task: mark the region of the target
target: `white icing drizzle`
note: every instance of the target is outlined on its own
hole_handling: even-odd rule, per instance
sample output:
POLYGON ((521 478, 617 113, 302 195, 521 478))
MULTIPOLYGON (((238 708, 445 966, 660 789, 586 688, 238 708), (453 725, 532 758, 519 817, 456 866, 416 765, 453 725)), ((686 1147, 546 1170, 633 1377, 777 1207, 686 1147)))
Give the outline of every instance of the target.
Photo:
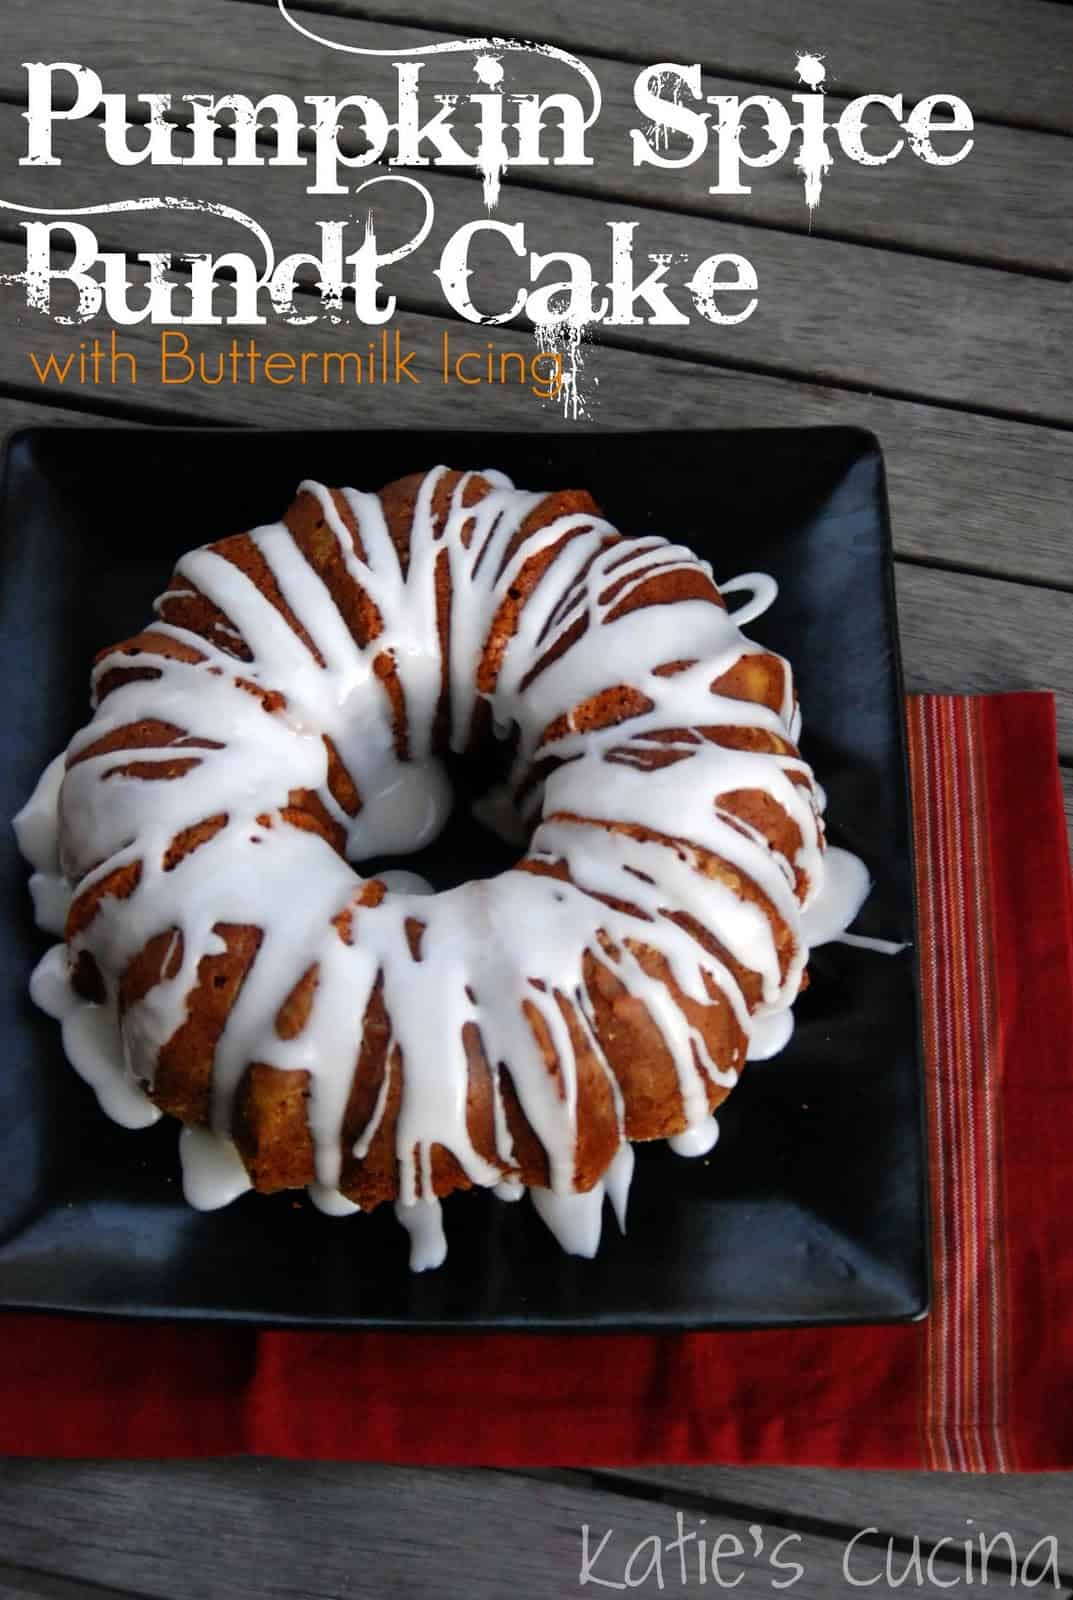
POLYGON ((372 855, 417 850, 436 839, 451 811, 452 793, 446 775, 438 762, 430 761, 422 764, 398 764, 385 769, 378 786, 371 790, 362 784, 362 813, 348 828, 348 856, 356 861, 372 855))
POLYGON ((740 575, 719 585, 723 597, 744 591, 749 593, 750 599, 737 608, 730 607, 728 612, 738 627, 743 627, 765 613, 775 601, 778 590, 776 582, 768 573, 750 573, 740 575))
MULTIPOLYGON (((687 550, 655 537, 622 541, 602 518, 575 512, 517 538, 544 498, 486 470, 492 490, 468 506, 464 474, 439 525, 431 511, 444 468, 426 474, 417 493, 405 572, 377 495, 342 491, 360 529, 361 558, 327 489, 307 482, 348 573, 382 618, 382 632, 362 647, 284 522, 249 535, 309 642, 237 565, 207 547, 184 556, 151 631, 196 657, 189 661, 143 649, 138 662, 156 673, 113 687, 65 754, 50 765, 16 823, 42 925, 59 933, 69 900, 126 865, 139 873, 125 899, 105 894, 88 925, 44 958, 33 997, 63 1022, 65 1050, 110 1114, 133 1126, 158 1114, 138 1084, 151 1083, 160 1051, 182 1023, 201 960, 223 950, 218 925, 256 925, 263 936, 214 1051, 212 1129, 183 1133, 184 1184, 198 1206, 238 1193, 240 1161, 230 1140, 233 1100, 249 1061, 308 1073, 316 1205, 335 1214, 354 1208, 341 1193, 343 1122, 364 1014, 378 984, 403 1072, 396 1142, 400 1189, 396 1212, 410 1233, 415 1271, 438 1265, 446 1248, 432 1181, 432 1150, 445 1146, 472 1182, 512 1198, 519 1184, 499 1078, 503 1063, 548 1160, 549 1188, 530 1191, 539 1214, 568 1251, 595 1253, 605 1190, 622 1224, 632 1163, 619 1084, 603 1050, 581 967, 586 956, 605 968, 657 1024, 676 1070, 686 1129, 670 1142, 679 1153, 702 1154, 716 1142, 706 1079, 729 1089, 744 1062, 716 1059, 667 986, 638 960, 637 947, 657 953, 684 996, 709 1006, 714 982, 757 1056, 790 1031, 790 1009, 812 944, 841 934, 869 889, 866 870, 842 851, 823 852, 822 793, 800 756, 712 743, 692 729, 758 729, 792 744, 800 723, 787 666, 778 710, 712 691, 713 682, 759 648, 739 632, 775 595, 773 580, 754 573, 724 586, 752 595, 734 616, 704 598, 619 610, 654 574, 711 572, 687 550), (434 739, 445 684, 451 748, 465 750, 482 697, 498 735, 514 734, 515 756, 507 788, 488 799, 482 820, 528 817, 533 865, 566 864, 566 878, 517 869, 435 895, 414 873, 390 872, 379 904, 360 904, 363 880, 349 863, 422 846, 438 833, 452 802, 434 739), (560 996, 606 1077, 620 1125, 619 1154, 593 1188, 576 1192, 577 1063, 560 996), (495 1159, 475 1149, 467 1124, 466 1024, 477 1024, 492 1077, 495 1159), (721 803, 723 795, 760 789, 794 822, 801 842, 792 861, 721 803), (476 689, 493 625, 531 561, 552 556, 527 590, 490 689, 476 689), (173 933, 160 979, 118 1017, 118 980, 152 937, 173 933), (346 861, 318 834, 287 825, 280 814, 294 791, 311 791, 346 836, 346 861), (577 711, 591 697, 628 684, 650 707, 612 727, 588 729, 577 711), (188 742, 86 755, 91 746, 141 720, 182 728, 188 742), (295 1037, 281 1038, 276 1015, 299 978, 317 968, 310 1017, 295 1037), (166 619, 195 590, 225 617, 212 641, 166 619), (752 1013, 731 970, 687 929, 691 919, 759 978, 763 997, 752 1013), (361 808, 350 816, 328 786, 327 738, 360 790, 361 808), (76 996, 68 976, 82 952, 91 954, 107 993, 96 1006, 76 996), (177 834, 221 815, 227 822, 174 865, 165 858, 177 834), (702 852, 759 889, 774 914, 703 869, 702 852), (405 706, 405 750, 397 749, 396 711, 377 665, 390 657, 405 706), (442 557, 450 576, 448 649, 442 652, 435 577, 442 557), (178 775, 154 782, 145 773, 182 755, 190 764, 178 775), (553 1074, 524 1008, 537 1017, 558 1061, 553 1074), (775 943, 779 918, 794 939, 788 962, 775 943)), ((353 1152, 368 1152, 387 1105, 388 1074, 353 1152)), ((94 680, 131 664, 119 646, 98 663, 94 680)))
POLYGON ((395 1215, 410 1236, 410 1269, 415 1272, 421 1272, 442 1266, 447 1254, 447 1243, 443 1228, 441 1203, 433 1199, 412 1204, 395 1201, 395 1215))
POLYGON ((59 796, 65 770, 66 752, 62 752, 49 763, 42 774, 31 798, 14 819, 16 838, 23 856, 37 868, 29 880, 36 922, 46 932, 62 936, 71 898, 71 884, 62 872, 59 859, 59 839, 57 823, 59 796))
POLYGON ((845 850, 832 846, 825 853, 823 891, 802 912, 802 937, 813 947, 838 939, 853 922, 871 890, 871 879, 867 868, 860 858, 845 850))
POLYGON ((701 1122, 672 1137, 667 1141, 673 1151, 680 1156, 694 1158, 707 1154, 717 1143, 719 1136, 719 1127, 715 1116, 709 1116, 701 1122))
POLYGON ((159 1120, 161 1113, 126 1068, 119 1030, 114 1010, 107 1006, 91 1006, 81 1001, 71 986, 66 946, 54 945, 42 958, 31 977, 30 994, 36 1005, 61 1022, 64 1051, 75 1071, 93 1090, 103 1111, 119 1125, 133 1129, 147 1127, 159 1120))
POLYGON ((379 880, 392 892, 414 895, 430 895, 435 892, 430 882, 417 873, 403 869, 392 869, 379 873, 379 880))
POLYGON ((179 1145, 184 1195, 188 1203, 197 1210, 208 1211, 224 1207, 252 1188, 251 1181, 237 1149, 229 1138, 205 1128, 184 1126, 180 1134, 179 1145))
POLYGON ((307 1185, 307 1192, 313 1205, 324 1214, 335 1217, 345 1217, 353 1215, 360 1211, 360 1206, 336 1189, 329 1188, 317 1183, 307 1185))
POLYGON ((845 933, 836 936, 835 942, 885 955, 897 955, 909 947, 909 941, 893 941, 875 937, 845 933))
POLYGON ((787 1010, 770 1016, 755 1019, 746 1059, 751 1062, 769 1060, 785 1048, 793 1034, 794 1023, 792 1011, 787 1010))
POLYGON ((534 1209, 565 1252, 590 1259, 596 1255, 601 1238, 603 1202, 605 1195, 604 1181, 600 1180, 590 1190, 577 1192, 559 1192, 541 1187, 532 1187, 529 1192, 534 1209))
POLYGON ((624 1235, 626 1231, 626 1215, 630 1188, 635 1162, 633 1145, 627 1142, 622 1144, 606 1173, 603 1182, 620 1230, 624 1235))

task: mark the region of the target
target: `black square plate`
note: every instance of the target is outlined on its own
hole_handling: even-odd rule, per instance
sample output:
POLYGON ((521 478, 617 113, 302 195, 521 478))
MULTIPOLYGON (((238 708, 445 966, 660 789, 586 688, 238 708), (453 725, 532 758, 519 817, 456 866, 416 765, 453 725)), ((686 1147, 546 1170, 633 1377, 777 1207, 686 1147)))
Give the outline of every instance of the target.
MULTIPOLYGON (((659 1146, 640 1149, 625 1238, 608 1215, 598 1259, 565 1257, 526 1204, 509 1206, 484 1193, 457 1195, 444 1207, 450 1255, 441 1271, 411 1276, 405 1238, 386 1206, 371 1216, 328 1220, 297 1196, 248 1197, 207 1217, 186 1207, 179 1189, 175 1123, 132 1134, 109 1123, 63 1058, 57 1025, 30 1005, 26 983, 45 942, 32 925, 26 869, 5 826, 0 856, 6 912, 0 928, 6 978, 0 996, 0 1305, 115 1314, 407 1328, 687 1328, 910 1319, 923 1313, 927 1299, 925 1168, 914 949, 890 957, 836 943, 816 951, 792 1046, 773 1062, 752 1066, 720 1114, 721 1141, 709 1158, 689 1162, 659 1146)), ((794 661, 805 719, 804 749, 828 791, 830 836, 867 860, 876 884, 856 929, 891 941, 914 940, 913 884, 899 665, 882 460, 872 436, 846 428, 652 434, 206 431, 56 428, 24 431, 10 441, 3 485, 0 671, 8 702, 0 733, 0 812, 13 816, 46 763, 86 719, 88 672, 95 649, 137 631, 179 554, 196 545, 280 516, 302 476, 369 489, 434 463, 503 469, 525 488, 587 487, 623 531, 668 534, 712 560, 717 579, 762 568, 779 579, 780 599, 750 633, 794 661)), ((443 883, 487 853, 462 822, 429 852, 428 872, 443 883)))

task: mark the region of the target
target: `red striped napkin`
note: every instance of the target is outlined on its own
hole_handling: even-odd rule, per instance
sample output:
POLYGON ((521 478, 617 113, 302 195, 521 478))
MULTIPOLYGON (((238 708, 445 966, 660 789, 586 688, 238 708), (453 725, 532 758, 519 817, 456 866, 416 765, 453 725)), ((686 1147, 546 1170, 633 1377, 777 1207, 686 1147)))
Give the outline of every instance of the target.
POLYGON ((1055 751, 1055 711, 1050 695, 1021 694, 984 698, 925 696, 909 700, 929 1108, 935 1290, 931 1317, 909 1326, 712 1334, 592 1336, 260 1333, 226 1326, 148 1325, 16 1315, 1 1322, 0 1451, 61 1456, 181 1456, 238 1452, 421 1463, 547 1465, 707 1462, 934 1468, 985 1471, 1073 1467, 1073 1158, 1073 890, 1055 751))

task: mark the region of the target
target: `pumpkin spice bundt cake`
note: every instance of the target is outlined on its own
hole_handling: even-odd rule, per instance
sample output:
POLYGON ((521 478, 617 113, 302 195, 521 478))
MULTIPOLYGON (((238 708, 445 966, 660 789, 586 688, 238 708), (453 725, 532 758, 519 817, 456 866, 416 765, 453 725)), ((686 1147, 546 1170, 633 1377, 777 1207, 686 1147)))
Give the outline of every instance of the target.
MULTIPOLYGON (((243 1191, 304 1187, 335 1214, 391 1201, 412 1235, 412 1265, 436 1266, 445 1254, 438 1197, 477 1184, 512 1198, 525 1190, 566 1249, 593 1254, 606 1192, 622 1217, 636 1140, 668 1139, 684 1155, 708 1151, 718 1132, 712 1116, 746 1063, 784 1043, 809 950, 804 915, 824 883, 823 796, 795 745, 799 721, 788 663, 744 638, 703 561, 661 538, 620 535, 584 491, 523 493, 499 472, 434 469, 369 494, 304 482, 283 521, 184 555, 145 630, 99 655, 94 672, 95 716, 47 770, 16 824, 42 925, 64 936, 34 973, 33 998, 62 1021, 66 1053, 114 1118, 135 1127, 166 1113, 180 1120, 186 1194, 196 1206, 221 1204, 243 1191), (525 842, 511 870, 436 894, 409 873, 360 877, 360 862, 426 845, 450 813, 446 752, 480 758, 500 740, 511 758, 505 791, 525 842)), ((847 856, 836 873, 844 927, 868 884, 847 856)), ((738 616, 759 612, 766 579, 737 580, 755 595, 738 616)))

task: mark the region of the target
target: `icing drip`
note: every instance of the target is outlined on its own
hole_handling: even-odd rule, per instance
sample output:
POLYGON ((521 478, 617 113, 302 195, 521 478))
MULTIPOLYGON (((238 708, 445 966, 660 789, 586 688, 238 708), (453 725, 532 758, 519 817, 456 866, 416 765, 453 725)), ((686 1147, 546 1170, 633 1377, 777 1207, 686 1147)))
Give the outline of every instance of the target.
POLYGON ((347 855, 350 860, 359 860, 378 854, 416 851, 431 843, 440 832, 452 809, 452 792, 444 770, 438 762, 431 761, 423 764, 393 765, 385 770, 381 784, 370 789, 367 778, 363 781, 361 814, 348 825, 347 855))
POLYGON ((845 850, 833 846, 828 848, 824 861, 824 875, 822 891, 803 911, 801 921, 802 938, 811 946, 817 946, 841 937, 857 916, 871 889, 871 880, 867 868, 858 857, 845 850))
POLYGON ((255 927, 260 939, 214 1048, 210 1129, 183 1134, 184 1182, 194 1205, 222 1204, 249 1185, 230 1139, 235 1099, 250 1061, 308 1074, 307 1113, 314 1154, 313 1204, 336 1215, 353 1208, 340 1191, 346 1159, 370 1152, 388 1114, 388 1071, 351 1152, 341 1138, 364 1015, 376 995, 389 1022, 388 1053, 403 1063, 394 1143, 399 1175, 397 1213, 411 1235, 414 1270, 438 1266, 446 1249, 432 1175, 433 1149, 446 1148, 470 1182, 511 1198, 521 1188, 501 1078, 504 1063, 525 1118, 548 1156, 548 1188, 530 1190, 538 1213, 568 1251, 595 1253, 606 1191, 622 1224, 632 1165, 621 1089, 589 988, 591 971, 654 1023, 672 1064, 685 1128, 671 1143, 680 1153, 703 1154, 719 1134, 708 1107, 713 1087, 732 1088, 744 1062, 784 1043, 810 944, 841 934, 869 890, 866 869, 843 851, 823 851, 823 794, 793 746, 799 722, 789 669, 739 631, 775 597, 773 580, 754 573, 725 585, 750 597, 731 615, 711 595, 652 604, 645 586, 684 574, 694 597, 710 587, 710 569, 684 548, 655 537, 626 540, 591 512, 534 518, 547 501, 486 470, 482 497, 466 473, 432 512, 444 468, 420 480, 404 564, 378 495, 340 491, 305 482, 341 572, 380 621, 363 643, 286 522, 249 534, 265 582, 211 547, 185 555, 140 647, 137 679, 120 645, 97 662, 97 714, 47 770, 16 823, 42 925, 60 933, 72 892, 93 911, 39 967, 33 997, 63 1022, 65 1050, 110 1114, 135 1127, 159 1114, 139 1085, 152 1083, 159 1053, 184 1022, 202 962, 228 951, 221 929, 255 927), (479 710, 512 743, 510 778, 474 808, 482 822, 531 836, 517 868, 437 894, 414 873, 385 872, 378 898, 352 865, 382 854, 418 849, 437 834, 452 805, 440 755, 468 750, 479 710), (581 1052, 606 1088, 620 1142, 607 1173, 586 1192, 576 1192, 581 1052), (474 1029, 488 1066, 495 1145, 476 1147, 467 1111, 474 1029), (773 667, 774 687, 763 702, 713 687, 756 655, 773 667), (786 854, 733 801, 757 792, 788 824, 786 854), (120 981, 140 952, 166 934, 157 978, 120 1001, 120 981), (695 1015, 719 998, 738 1044, 713 1053, 695 1015), (307 1018, 297 1031, 280 1026, 281 1006, 303 974, 314 976, 307 1018), (596 726, 582 707, 629 685, 627 712, 596 726), (104 991, 93 1004, 74 993, 70 973, 88 955, 104 991), (196 632, 174 620, 194 595, 221 620, 196 632), (180 731, 156 744, 122 742, 133 726, 180 731), (305 796, 325 826, 293 826, 294 796, 305 796), (746 1002, 739 970, 754 974, 761 998, 746 1002), (328 753, 357 790, 349 803, 328 753), (448 626, 441 615, 443 574, 449 578, 448 626), (176 840, 198 839, 175 859, 176 840))
POLYGON ((29 801, 13 821, 20 852, 38 869, 31 876, 30 887, 37 924, 46 932, 62 936, 71 897, 71 886, 60 867, 57 816, 59 796, 64 774, 66 751, 52 760, 44 770, 29 801))
POLYGON ((591 1259, 597 1253, 601 1236, 604 1198, 609 1199, 620 1231, 625 1234, 628 1199, 635 1162, 633 1146, 625 1141, 620 1147, 603 1178, 586 1192, 563 1194, 535 1186, 529 1190, 534 1209, 565 1251, 571 1254, 591 1259))
POLYGON ((845 933, 836 936, 836 942, 886 955, 895 955, 910 947, 907 941, 892 941, 874 937, 845 933))
POLYGON ((770 575, 762 573, 747 573, 720 584, 720 591, 724 597, 745 591, 751 596, 742 606, 729 608, 729 614, 738 627, 743 627, 765 613, 777 598, 777 585, 770 575))
POLYGON ((206 1129, 186 1126, 181 1129, 179 1144, 184 1196, 193 1208, 203 1211, 219 1209, 229 1204, 253 1186, 235 1146, 230 1139, 206 1129))
POLYGON ((787 1010, 754 1020, 747 1058, 751 1062, 768 1060, 783 1050, 792 1036, 794 1025, 792 1011, 787 1010))
POLYGON ((625 1142, 619 1149, 604 1177, 604 1185, 620 1230, 624 1235, 626 1231, 626 1216, 629 1193, 635 1164, 634 1150, 632 1144, 625 1142))
POLYGON ((351 1216, 361 1209, 356 1203, 349 1199, 338 1190, 315 1183, 307 1186, 307 1192, 312 1203, 323 1214, 335 1217, 351 1216))
POLYGON ((410 1236, 410 1269, 416 1273, 440 1267, 446 1258, 447 1246, 442 1220, 442 1209, 438 1199, 408 1204, 398 1200, 395 1204, 395 1215, 410 1236))
POLYGON ((35 873, 31 876, 30 887, 36 923, 47 933, 63 934, 71 899, 71 889, 67 880, 57 875, 42 873, 35 873))
POLYGON ((31 975, 30 996, 41 1009, 61 1022, 65 1055, 80 1077, 92 1088, 103 1111, 118 1124, 131 1130, 151 1126, 162 1115, 129 1073, 125 1063, 118 1025, 113 1011, 107 1007, 87 1005, 81 1001, 71 986, 66 948, 57 944, 47 952, 31 975))
POLYGON ((673 1136, 667 1141, 671 1149, 680 1156, 694 1158, 707 1154, 717 1143, 719 1136, 719 1126, 714 1116, 708 1116, 706 1119, 681 1133, 673 1136))
POLYGON ((529 1192, 535 1210, 565 1252, 590 1259, 597 1255, 602 1229, 602 1213, 605 1191, 602 1179, 586 1192, 559 1192, 540 1187, 532 1187, 529 1192))

